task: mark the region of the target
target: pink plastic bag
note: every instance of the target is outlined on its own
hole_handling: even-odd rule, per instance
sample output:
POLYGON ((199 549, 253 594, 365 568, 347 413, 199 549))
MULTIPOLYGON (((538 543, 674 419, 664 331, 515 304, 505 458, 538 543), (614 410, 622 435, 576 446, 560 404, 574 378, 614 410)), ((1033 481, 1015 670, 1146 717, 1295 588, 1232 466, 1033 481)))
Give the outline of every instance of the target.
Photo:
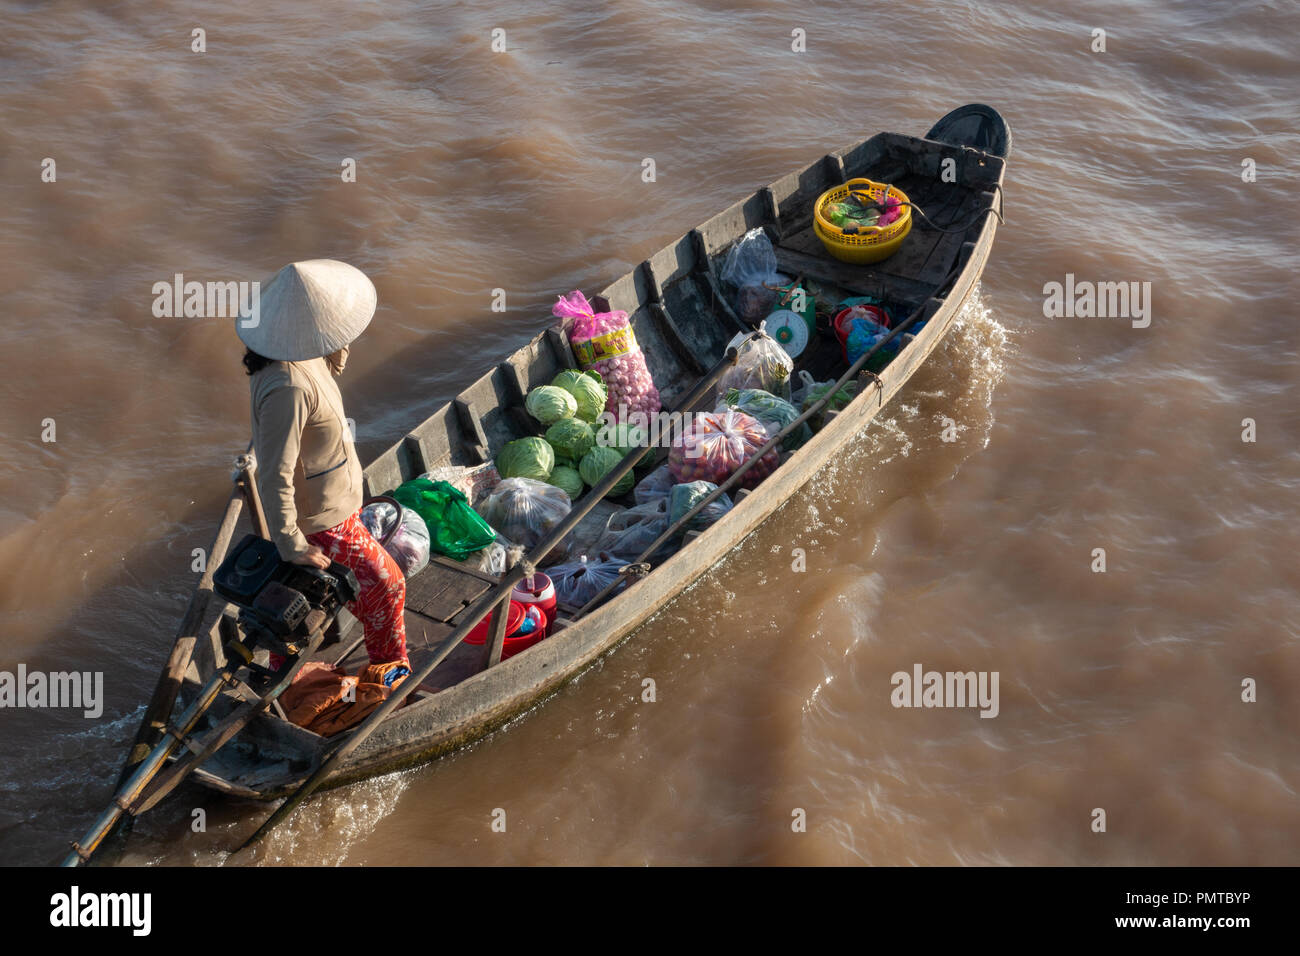
POLYGON ((566 296, 562 296, 553 308, 554 316, 573 322, 567 333, 576 359, 583 370, 593 369, 600 374, 608 389, 606 410, 620 422, 625 421, 628 414, 639 411, 649 415, 657 414, 662 408, 659 394, 652 380, 642 351, 637 344, 626 311, 595 314, 581 290, 566 296))
MULTIPOLYGON (((674 442, 669 455, 669 467, 674 477, 681 483, 704 480, 720 485, 749 458, 769 440, 768 432, 762 424, 747 414, 734 410, 723 413, 698 413, 693 416, 690 427, 674 442)), ((740 483, 741 487, 752 489, 779 466, 779 456, 775 446, 746 472, 740 483)))

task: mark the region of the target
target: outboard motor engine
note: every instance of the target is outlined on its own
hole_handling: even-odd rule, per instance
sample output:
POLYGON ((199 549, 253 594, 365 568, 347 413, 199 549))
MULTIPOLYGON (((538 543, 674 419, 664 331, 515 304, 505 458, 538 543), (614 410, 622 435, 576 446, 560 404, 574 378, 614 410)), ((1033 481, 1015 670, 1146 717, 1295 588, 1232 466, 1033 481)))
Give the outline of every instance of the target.
MULTIPOLYGON (((309 636, 305 624, 311 611, 320 610, 326 615, 323 627, 333 620, 339 609, 356 598, 361 590, 352 569, 333 561, 327 570, 282 561, 273 542, 248 533, 214 573, 214 591, 239 608, 238 621, 249 646, 260 646, 275 654, 288 658, 298 654, 300 643, 309 636)), ((265 670, 250 663, 250 669, 257 673, 265 670)))

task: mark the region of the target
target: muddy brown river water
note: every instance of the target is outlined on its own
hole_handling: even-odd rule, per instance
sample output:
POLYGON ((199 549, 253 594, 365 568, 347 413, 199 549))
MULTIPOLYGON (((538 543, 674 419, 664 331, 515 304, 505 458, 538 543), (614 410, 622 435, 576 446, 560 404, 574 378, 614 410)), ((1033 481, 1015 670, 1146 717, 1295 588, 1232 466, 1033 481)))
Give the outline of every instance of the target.
MULTIPOLYGON (((341 383, 364 459, 377 454, 545 324, 553 297, 577 287, 593 292, 719 209, 797 166, 884 128, 919 135, 953 106, 980 100, 998 107, 1014 130, 1002 228, 978 296, 933 358, 845 454, 725 560, 578 681, 479 745, 433 764, 318 797, 254 857, 269 863, 974 864, 1299 864, 1300 576, 1295 534, 1300 488, 1298 356, 1300 12, 1293 3, 682 3, 155 3, 0 1, 0 404, 0 667, 103 672, 103 713, 0 709, 0 862, 51 864, 102 807, 189 593, 191 549, 207 546, 248 428, 247 388, 228 321, 154 317, 152 283, 172 278, 257 280, 298 258, 343 258, 373 277, 381 304, 341 383), (891 674, 924 669, 998 672, 999 711, 893 707, 891 674), (1045 315, 1045 285, 1070 281, 1149 283, 1148 320, 1045 315), (491 289, 506 289, 509 311, 491 312, 491 289), (494 809, 507 810, 507 833, 489 829, 494 809), (643 678, 656 680, 657 702, 641 701, 643 678), (505 29, 506 53, 492 53, 492 29, 505 29)), ((123 863, 219 865, 267 811, 191 790, 137 827, 123 863), (194 807, 206 810, 206 832, 190 830, 194 807)))

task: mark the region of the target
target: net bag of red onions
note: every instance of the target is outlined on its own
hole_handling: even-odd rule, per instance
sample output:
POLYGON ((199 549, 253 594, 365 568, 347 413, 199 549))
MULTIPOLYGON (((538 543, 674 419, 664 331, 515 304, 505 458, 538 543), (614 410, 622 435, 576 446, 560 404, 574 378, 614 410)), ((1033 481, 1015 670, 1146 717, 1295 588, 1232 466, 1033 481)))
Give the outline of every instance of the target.
MULTIPOLYGON (((721 485, 749 458, 768 441, 769 435, 764 426, 754 418, 742 412, 732 410, 727 412, 697 413, 692 418, 690 424, 674 442, 669 455, 669 469, 679 483, 702 480, 721 485)), ((740 482, 742 488, 752 489, 775 470, 780 461, 775 446, 748 470, 740 482)))
POLYGON ((637 345, 634 332, 624 310, 596 314, 581 291, 575 291, 567 296, 562 296, 553 308, 553 314, 564 321, 571 347, 582 370, 596 370, 609 390, 605 410, 623 422, 628 414, 639 411, 649 415, 657 414, 661 409, 660 395, 652 380, 641 348, 637 345))

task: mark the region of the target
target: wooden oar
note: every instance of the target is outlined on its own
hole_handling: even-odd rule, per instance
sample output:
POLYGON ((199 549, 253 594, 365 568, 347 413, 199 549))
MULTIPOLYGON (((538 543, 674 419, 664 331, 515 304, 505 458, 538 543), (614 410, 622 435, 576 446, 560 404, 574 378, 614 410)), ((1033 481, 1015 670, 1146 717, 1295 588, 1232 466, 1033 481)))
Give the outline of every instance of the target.
MULTIPOLYGON (((328 754, 317 769, 238 849, 243 850, 257 842, 288 816, 324 782, 338 764, 356 750, 379 726, 434 670, 486 615, 504 600, 508 600, 517 583, 535 571, 536 564, 545 558, 650 450, 649 446, 630 450, 615 468, 606 474, 532 552, 502 576, 501 583, 489 591, 465 612, 462 621, 442 642, 421 669, 401 683, 385 701, 337 747, 328 754)), ((738 351, 731 347, 723 357, 691 390, 678 404, 677 413, 688 411, 738 359, 738 351)))

